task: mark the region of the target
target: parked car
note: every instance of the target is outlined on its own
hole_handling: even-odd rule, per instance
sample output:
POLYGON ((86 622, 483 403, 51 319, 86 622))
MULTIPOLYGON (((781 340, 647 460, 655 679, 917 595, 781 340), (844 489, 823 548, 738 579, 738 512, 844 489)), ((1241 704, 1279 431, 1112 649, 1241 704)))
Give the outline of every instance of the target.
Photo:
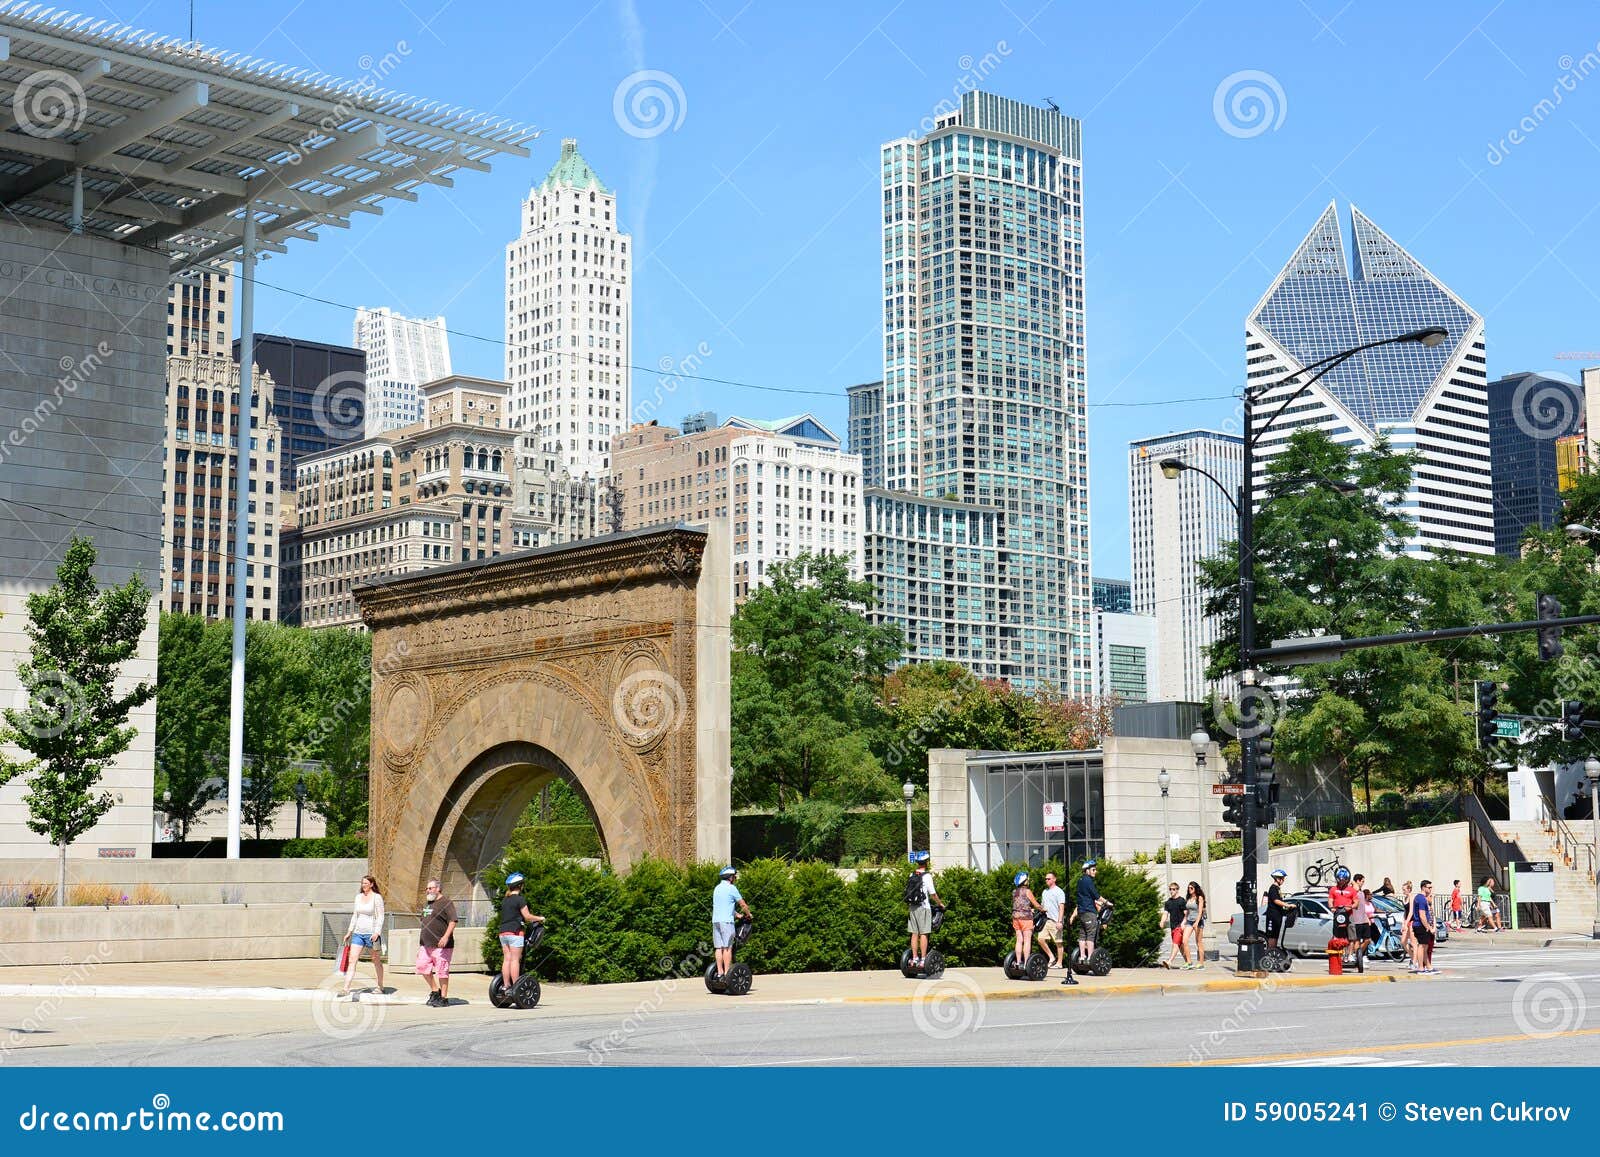
MULTIPOLYGON (((1332 915, 1328 905, 1325 891, 1297 893, 1288 897, 1298 908, 1298 915, 1295 923, 1287 929, 1282 939, 1282 947, 1301 957, 1324 954, 1332 934, 1332 915)), ((1236 946, 1243 929, 1243 913, 1240 909, 1229 919, 1228 942, 1236 946)), ((1260 917, 1264 928, 1264 905, 1260 917)))

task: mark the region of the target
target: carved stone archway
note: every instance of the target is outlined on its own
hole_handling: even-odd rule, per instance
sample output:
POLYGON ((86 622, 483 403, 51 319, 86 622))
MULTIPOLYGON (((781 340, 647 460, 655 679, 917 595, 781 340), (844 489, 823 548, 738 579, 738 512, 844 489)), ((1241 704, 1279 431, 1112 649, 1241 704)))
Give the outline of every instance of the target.
POLYGON ((372 870, 401 906, 435 875, 453 896, 471 897, 482 869, 497 860, 527 801, 555 776, 574 784, 591 808, 609 859, 621 871, 645 855, 682 863, 728 856, 728 629, 730 594, 725 540, 697 529, 678 527, 615 535, 358 585, 355 598, 373 635, 372 735, 369 826, 372 870))

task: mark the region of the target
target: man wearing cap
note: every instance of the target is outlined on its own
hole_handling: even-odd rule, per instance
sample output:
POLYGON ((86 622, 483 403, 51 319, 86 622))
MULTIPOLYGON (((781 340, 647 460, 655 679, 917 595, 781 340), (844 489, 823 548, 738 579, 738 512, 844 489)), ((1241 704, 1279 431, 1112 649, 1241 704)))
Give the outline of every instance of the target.
MULTIPOLYGON (((1088 859, 1083 864, 1076 891, 1076 906, 1075 917, 1079 923, 1079 958, 1086 966, 1093 956, 1096 937, 1100 926, 1099 914, 1106 901, 1099 893, 1096 881, 1098 862, 1094 859, 1088 859)), ((1070 967, 1063 984, 1076 984, 1070 967)))
POLYGON ((1279 868, 1271 871, 1271 883, 1266 893, 1265 932, 1268 948, 1278 948, 1284 927, 1286 911, 1295 906, 1283 897, 1282 886, 1287 877, 1286 870, 1279 868))
POLYGON ((523 873, 514 872, 506 877, 506 893, 501 902, 501 913, 498 929, 499 942, 502 948, 502 982, 508 994, 520 977, 520 969, 525 940, 523 929, 527 923, 542 923, 545 917, 532 914, 522 894, 523 873))
POLYGON ((713 892, 712 905, 713 940, 717 970, 719 978, 727 973, 732 963, 736 908, 742 909, 746 917, 753 919, 753 915, 736 885, 737 871, 731 866, 725 866, 719 874, 719 881, 713 892))
POLYGON ((911 964, 915 969, 924 966, 927 950, 928 935, 932 930, 933 907, 938 903, 933 876, 928 871, 929 853, 925 851, 912 852, 913 877, 920 881, 920 899, 914 902, 908 902, 908 916, 907 929, 910 938, 911 964))

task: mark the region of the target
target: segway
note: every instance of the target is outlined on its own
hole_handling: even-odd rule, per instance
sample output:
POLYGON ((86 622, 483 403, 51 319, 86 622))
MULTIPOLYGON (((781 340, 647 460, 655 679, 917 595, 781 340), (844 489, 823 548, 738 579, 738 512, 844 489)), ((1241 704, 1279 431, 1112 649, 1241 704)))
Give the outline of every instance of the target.
MULTIPOLYGON (((1007 954, 1003 963, 1004 974, 1010 979, 1017 980, 1041 981, 1047 977, 1050 958, 1044 951, 1032 950, 1025 964, 1019 964, 1014 949, 1007 954)), ((1044 912, 1036 912, 1034 918, 1034 927, 1036 934, 1046 920, 1044 912)))
MULTIPOLYGON (((753 984, 753 973, 749 966, 740 962, 731 962, 728 973, 718 976, 716 961, 708 965, 704 978, 707 990, 714 994, 741 996, 748 994, 753 984)), ((742 916, 736 919, 732 942, 734 949, 748 942, 753 926, 753 919, 742 916)))
MULTIPOLYGON (((1075 974, 1084 975, 1107 976, 1111 970, 1111 960, 1109 954, 1097 938, 1096 947, 1089 961, 1083 962, 1080 950, 1077 946, 1072 947, 1068 956, 1068 966, 1075 974)), ((1100 933, 1104 932, 1113 914, 1113 904, 1108 900, 1099 911, 1100 933)))
MULTIPOLYGON (((929 947, 921 967, 912 966, 912 954, 909 947, 902 952, 899 966, 903 976, 909 979, 936 979, 943 975, 945 968, 945 958, 937 949, 929 947)), ((931 931, 936 932, 942 925, 945 909, 941 907, 933 907, 931 917, 931 931)))
MULTIPOLYGON (((537 1006, 542 994, 541 985, 537 975, 530 971, 522 973, 509 992, 505 987, 503 977, 498 973, 492 978, 489 987, 489 999, 495 1008, 531 1009, 537 1006)), ((533 924, 525 936, 523 960, 525 966, 528 953, 539 946, 544 936, 545 925, 542 921, 533 924)))

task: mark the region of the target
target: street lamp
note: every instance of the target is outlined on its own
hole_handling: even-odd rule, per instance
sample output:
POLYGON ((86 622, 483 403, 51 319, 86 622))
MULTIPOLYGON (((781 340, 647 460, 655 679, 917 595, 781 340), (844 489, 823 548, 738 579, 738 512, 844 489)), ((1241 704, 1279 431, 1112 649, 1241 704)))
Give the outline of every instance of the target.
POLYGON ((295 838, 300 840, 303 808, 308 793, 303 773, 301 773, 294 784, 293 791, 296 801, 296 815, 295 838))
POLYGON ((1591 817, 1594 835, 1594 858, 1591 866, 1594 870, 1596 889, 1596 911, 1591 934, 1593 939, 1600 940, 1600 760, 1592 756, 1585 760, 1584 773, 1589 785, 1591 800, 1591 817))
POLYGON ((902 786, 902 792, 905 803, 906 817, 906 847, 908 863, 914 850, 913 843, 913 829, 912 806, 916 790, 915 785, 908 779, 902 786))
POLYGON ((1208 908, 1213 902, 1210 891, 1209 866, 1209 836, 1206 813, 1207 779, 1207 758, 1211 738, 1203 727, 1197 727, 1190 737, 1197 770, 1198 821, 1200 832, 1200 859, 1201 887, 1205 892, 1208 908))
POLYGON ((1171 776, 1167 769, 1163 767, 1158 771, 1157 782, 1160 790, 1162 803, 1164 838, 1166 873, 1166 882, 1170 886, 1172 882, 1172 863, 1171 852, 1172 848, 1168 798, 1171 776))
MULTIPOLYGON (((1306 365, 1281 380, 1265 385, 1246 385, 1242 393, 1242 474, 1237 496, 1228 495, 1238 517, 1239 583, 1239 681, 1245 689, 1256 684, 1255 604, 1254 493, 1253 452, 1258 441, 1282 414, 1321 378, 1357 354, 1381 346, 1414 343, 1431 349, 1442 344, 1449 335, 1445 327, 1431 326, 1355 346, 1306 365), (1267 390, 1282 388, 1304 375, 1304 380, 1257 429, 1254 422, 1254 404, 1267 390)), ((1256 742, 1257 717, 1253 708, 1245 714, 1246 699, 1242 695, 1239 706, 1242 779, 1245 786, 1244 804, 1242 874, 1235 899, 1243 912, 1243 928, 1239 943, 1238 972, 1259 973, 1262 941, 1259 930, 1256 889, 1259 858, 1256 837, 1258 802, 1254 794, 1259 781, 1256 742)), ((1165 477, 1174 479, 1187 469, 1202 473, 1227 493, 1227 488, 1211 475, 1178 459, 1165 459, 1159 464, 1165 477)), ((1207 846, 1202 832, 1202 850, 1207 846)))

